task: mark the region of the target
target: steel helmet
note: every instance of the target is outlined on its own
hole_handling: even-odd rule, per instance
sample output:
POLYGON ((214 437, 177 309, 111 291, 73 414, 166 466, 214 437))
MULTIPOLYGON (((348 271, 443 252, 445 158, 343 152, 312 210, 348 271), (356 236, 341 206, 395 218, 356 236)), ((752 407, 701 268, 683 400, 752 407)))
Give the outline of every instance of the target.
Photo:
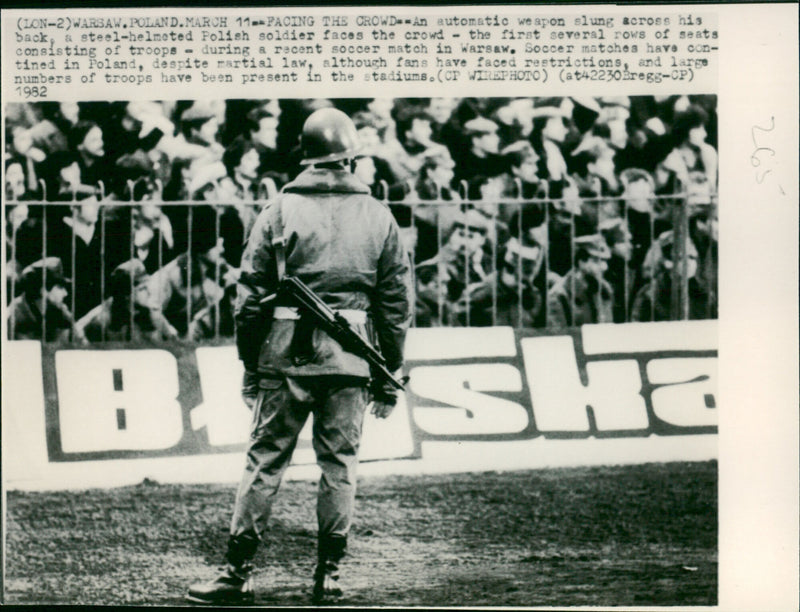
POLYGON ((343 112, 334 108, 322 108, 312 113, 304 123, 301 140, 303 155, 302 165, 307 165, 335 161, 354 157, 360 148, 358 133, 352 120, 343 112))

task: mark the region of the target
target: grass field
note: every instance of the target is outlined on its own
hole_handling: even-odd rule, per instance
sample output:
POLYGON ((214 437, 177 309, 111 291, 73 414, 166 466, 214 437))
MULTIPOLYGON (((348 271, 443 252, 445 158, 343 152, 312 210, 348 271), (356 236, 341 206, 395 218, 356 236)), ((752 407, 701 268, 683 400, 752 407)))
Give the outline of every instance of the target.
MULTIPOLYGON (((717 601, 717 462, 705 462, 429 476, 361 478, 349 556, 342 569, 346 595, 343 606, 664 606, 715 605, 717 601)), ((4 602, 8 604, 87 604, 182 605, 187 584, 214 576, 222 558, 235 486, 168 485, 146 482, 134 487, 76 492, 9 492, 7 496, 4 602)), ((306 606, 316 546, 315 482, 286 482, 275 505, 270 547, 262 547, 256 559, 256 604, 306 606)))

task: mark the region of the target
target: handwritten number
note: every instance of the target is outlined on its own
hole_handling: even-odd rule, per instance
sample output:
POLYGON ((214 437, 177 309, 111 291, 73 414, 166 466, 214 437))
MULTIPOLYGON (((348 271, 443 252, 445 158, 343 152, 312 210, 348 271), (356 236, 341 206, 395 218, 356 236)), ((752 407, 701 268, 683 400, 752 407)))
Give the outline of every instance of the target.
POLYGON ((753 167, 757 167, 761 165, 762 161, 758 156, 760 152, 765 151, 769 153, 773 157, 775 156, 775 152, 773 149, 766 147, 757 147, 751 156, 751 164, 753 167))
MULTIPOLYGON (((763 161, 759 155, 765 152, 769 154, 771 157, 775 157, 776 153, 774 149, 764 146, 760 146, 757 138, 756 131, 767 133, 772 132, 775 128, 775 121, 774 116, 771 116, 769 126, 767 127, 756 125, 751 126, 751 138, 753 143, 754 149, 750 157, 750 162, 752 167, 757 168, 761 166, 763 161)), ((756 172, 756 181, 759 185, 763 183, 766 177, 772 170, 771 168, 765 170, 760 173, 756 172)), ((786 195, 781 185, 777 185, 782 195, 786 195)))
POLYGON ((751 130, 751 134, 754 146, 758 147, 755 135, 755 130, 759 130, 765 132, 769 132, 773 131, 775 127, 774 122, 774 116, 771 116, 770 120, 771 122, 770 127, 766 128, 756 125, 753 126, 751 130))
POLYGON ((756 180, 758 184, 762 184, 766 175, 770 173, 772 170, 770 169, 765 171, 760 175, 756 174, 756 180))

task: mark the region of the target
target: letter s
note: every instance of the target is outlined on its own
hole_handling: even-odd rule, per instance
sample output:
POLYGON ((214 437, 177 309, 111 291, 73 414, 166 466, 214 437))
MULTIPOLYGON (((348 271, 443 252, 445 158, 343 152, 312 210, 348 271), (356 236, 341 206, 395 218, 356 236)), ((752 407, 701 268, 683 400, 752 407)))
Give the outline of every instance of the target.
POLYGON ((475 435, 519 433, 527 427, 529 422, 528 411, 518 403, 484 394, 479 391, 495 391, 518 392, 522 390, 522 378, 517 368, 508 364, 466 364, 468 365, 426 366, 413 368, 410 372, 410 390, 420 397, 436 401, 447 406, 416 406, 413 412, 415 422, 424 431, 438 435, 475 435))

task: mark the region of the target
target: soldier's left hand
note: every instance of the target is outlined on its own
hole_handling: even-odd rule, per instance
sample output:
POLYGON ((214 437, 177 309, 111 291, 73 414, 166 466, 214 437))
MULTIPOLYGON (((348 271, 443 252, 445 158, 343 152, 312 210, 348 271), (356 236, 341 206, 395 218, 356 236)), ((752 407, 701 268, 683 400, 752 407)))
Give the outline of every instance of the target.
POLYGON ((374 401, 372 405, 371 414, 375 415, 376 417, 381 419, 386 418, 391 414, 395 407, 394 403, 390 404, 385 402, 378 401, 374 401))

